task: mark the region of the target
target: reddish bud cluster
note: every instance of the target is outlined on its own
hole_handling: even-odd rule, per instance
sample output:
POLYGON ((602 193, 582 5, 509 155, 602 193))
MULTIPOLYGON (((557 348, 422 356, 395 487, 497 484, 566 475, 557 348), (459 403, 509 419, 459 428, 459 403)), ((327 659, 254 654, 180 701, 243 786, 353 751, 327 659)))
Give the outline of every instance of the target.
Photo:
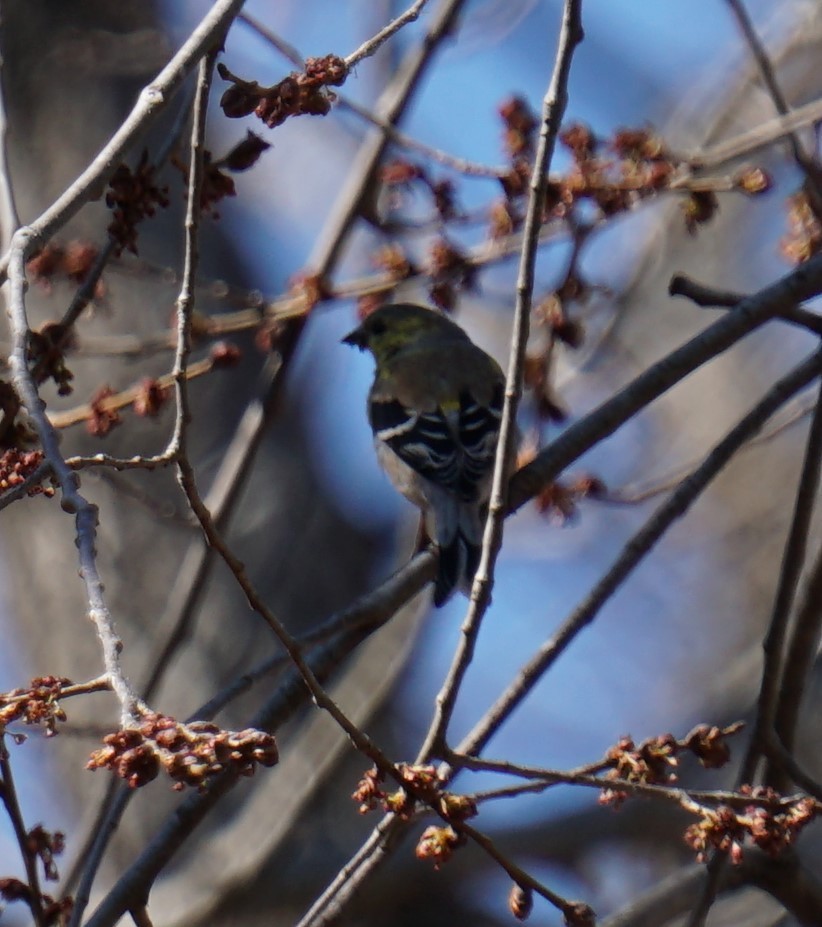
POLYGON ((37 857, 41 860, 45 878, 50 881, 59 881, 59 876, 54 857, 63 853, 65 846, 64 834, 58 831, 52 833, 45 830, 39 823, 26 834, 26 848, 28 853, 37 857))
POLYGON ((59 395, 69 395, 73 390, 71 383, 74 374, 66 365, 65 352, 72 346, 73 338, 71 330, 59 323, 50 322, 43 325, 39 331, 30 331, 28 342, 28 358, 34 378, 40 384, 51 378, 57 386, 59 395))
POLYGON ((428 272, 430 279, 429 296, 434 304, 445 311, 451 311, 456 304, 457 292, 461 289, 473 290, 475 286, 476 269, 470 260, 444 238, 439 238, 432 243, 429 254, 429 267, 428 272))
POLYGON ((721 728, 704 724, 698 725, 680 742, 681 746, 693 753, 704 767, 710 769, 721 768, 729 762, 731 757, 730 749, 727 743, 727 737, 737 733, 744 726, 742 722, 737 722, 725 728, 721 728))
POLYGON ((435 212, 442 222, 450 221, 459 215, 460 211, 457 206, 453 181, 446 179, 436 180, 423 166, 404 159, 396 159, 381 167, 380 179, 390 194, 389 201, 392 208, 397 208, 402 202, 401 192, 413 190, 415 184, 421 187, 430 195, 435 212))
MULTIPOLYGON (((63 277, 76 284, 83 284, 99 255, 99 250, 92 244, 78 240, 73 240, 64 245, 54 241, 49 242, 29 259, 26 266, 28 272, 38 284, 50 292, 54 278, 63 277)), ((105 284, 99 278, 94 287, 93 299, 103 300, 106 292, 105 284)))
POLYGON ((580 902, 575 902, 567 905, 563 908, 564 920, 567 927, 595 927, 596 923, 596 915, 592 908, 587 904, 580 902))
POLYGON ((274 319, 266 319, 259 327, 256 331, 254 340, 257 349, 263 353, 270 353, 277 350, 281 342, 286 329, 286 325, 282 320, 274 319))
POLYGON ((214 167, 224 168, 233 173, 245 172, 255 165, 263 153, 271 148, 270 144, 250 130, 247 130, 246 137, 236 145, 221 159, 214 163, 214 167))
MULTIPOLYGON (((678 765, 677 754, 679 746, 672 734, 665 734, 657 737, 650 738, 637 746, 629 736, 624 737, 607 752, 605 761, 611 768, 605 778, 644 784, 667 785, 676 781, 676 775, 672 770, 678 765)), ((600 804, 611 804, 618 808, 628 796, 627 792, 616 789, 604 789, 600 797, 600 804)))
POLYGON ((520 921, 524 921, 529 917, 533 907, 533 892, 531 888, 514 883, 511 888, 508 899, 509 909, 514 917, 520 921))
POLYGON ((133 404, 134 413, 141 417, 156 417, 166 403, 169 397, 169 391, 160 384, 155 378, 145 377, 140 382, 133 404))
POLYGON ((767 173, 759 167, 749 167, 741 169, 735 176, 734 179, 735 186, 742 192, 748 195, 757 195, 768 191, 772 185, 771 179, 767 173))
MULTIPOLYGON (((406 820, 412 816, 415 805, 415 799, 401 788, 393 792, 386 792, 381 785, 385 776, 375 766, 364 774, 352 796, 354 800, 360 802, 359 813, 364 814, 379 807, 393 813, 406 820)), ((400 763, 397 768, 402 778, 414 786, 417 795, 421 793, 426 799, 432 802, 439 799, 439 784, 434 766, 412 766, 400 763)))
POLYGON ((302 313, 307 314, 320 303, 330 298, 332 294, 327 281, 321 275, 310 273, 298 273, 291 277, 289 291, 290 295, 300 300, 302 313))
MULTIPOLYGON (((249 130, 245 138, 220 159, 212 161, 212 154, 208 150, 203 153, 203 172, 200 195, 200 208, 202 212, 210 215, 216 219, 220 217, 215 205, 224 198, 236 196, 236 188, 233 180, 226 171, 230 173, 238 173, 250 169, 257 161, 264 151, 270 148, 270 144, 249 130)), ((188 185, 189 175, 188 166, 175 156, 171 163, 182 173, 185 184, 188 185)))
POLYGON ((104 385, 97 390, 90 400, 90 413, 86 421, 86 428, 89 434, 98 437, 104 437, 117 425, 121 423, 121 418, 118 411, 105 402, 115 394, 111 387, 104 385))
POLYGON ((585 498, 602 498, 605 494, 606 488, 603 482, 596 476, 585 474, 570 482, 562 482, 556 481, 543 488, 535 498, 535 503, 540 514, 546 515, 561 526, 578 517, 578 502, 585 498))
POLYGON ((200 192, 200 208, 203 213, 210 215, 213 219, 218 219, 220 215, 215 205, 223 199, 236 196, 236 188, 233 180, 228 174, 221 170, 218 164, 211 162, 211 153, 206 151, 204 157, 202 182, 200 192))
POLYGON ((375 766, 366 771, 352 794, 351 798, 360 804, 358 810, 360 814, 365 814, 381 806, 386 794, 381 785, 385 777, 375 766))
POLYGON ((518 228, 522 221, 521 216, 509 198, 498 200, 491 204, 489 211, 489 236, 492 240, 496 240, 509 237, 518 228))
POLYGON ((158 187, 156 180, 156 167, 148 161, 148 152, 144 150, 134 172, 125 163, 118 166, 109 182, 109 188, 105 197, 106 204, 113 212, 113 217, 107 229, 115 242, 115 255, 120 256, 125 249, 137 255, 137 225, 143 220, 154 215, 158 207, 165 208, 169 206, 168 187, 158 187))
POLYGON ((819 815, 821 806, 813 798, 784 799, 771 788, 744 786, 739 791, 759 801, 745 807, 741 814, 725 804, 716 808, 701 807, 701 820, 687 828, 684 837, 686 842, 697 854, 697 860, 704 863, 711 848, 728 855, 734 864, 741 863, 745 841, 749 842, 772 856, 776 856, 795 842, 802 829, 819 815))
POLYGON ((431 860, 437 870, 449 860, 455 849, 465 843, 465 837, 457 832, 450 826, 429 826, 423 832, 416 846, 415 854, 419 860, 431 860))
POLYGON ((218 64, 218 73, 222 79, 233 84, 222 95, 220 105, 227 118, 240 118, 254 113, 270 128, 282 124, 287 118, 300 115, 327 115, 335 96, 328 88, 342 85, 349 74, 344 60, 332 54, 323 57, 306 59, 304 72, 293 72, 273 86, 263 88, 255 81, 247 81, 235 75, 222 63, 218 64))
MULTIPOLYGON (((70 895, 58 900, 47 894, 41 892, 40 899, 43 916, 41 922, 44 927, 66 927, 70 920, 73 908, 73 900, 70 895)), ((33 894, 31 889, 27 884, 16 878, 0 878, 0 898, 7 902, 24 902, 31 908, 33 904, 33 894)))
POLYGON ((372 256, 372 260, 375 266, 386 273, 393 280, 398 282, 409 277, 416 272, 416 268, 411 263, 401 246, 397 244, 383 245, 372 256))
POLYGON ((408 784, 408 790, 401 788, 393 792, 386 792, 382 786, 384 775, 375 766, 365 773, 352 797, 359 805, 359 813, 364 814, 379 808, 408 820, 413 815, 417 801, 421 801, 437 809, 444 817, 454 822, 463 821, 478 814, 476 805, 469 797, 441 791, 441 783, 437 777, 435 767, 428 765, 421 765, 397 764, 396 769, 402 781, 408 784))
MULTIPOLYGON (((40 450, 24 451, 13 447, 8 449, 0 455, 0 493, 19 485, 35 472, 44 460, 44 453, 40 450)), ((53 486, 46 486, 39 483, 28 488, 27 495, 32 496, 40 494, 50 498, 56 493, 53 486)))
POLYGON ((236 366, 242 358, 242 351, 237 345, 226 341, 221 341, 216 343, 211 347, 210 356, 214 369, 223 369, 236 366))
POLYGON ((356 313, 359 320, 363 320, 386 303, 386 299, 389 295, 388 291, 381 291, 376 293, 367 293, 358 297, 356 307, 356 313))
POLYGON ((512 162, 522 158, 529 158, 533 155, 535 137, 539 122, 523 98, 514 96, 508 99, 501 104, 498 111, 504 126, 503 145, 512 162))
POLYGON ((567 307, 571 300, 579 300, 587 298, 590 289, 576 277, 569 277, 561 289, 544 297, 534 308, 532 332, 541 335, 542 350, 526 356, 523 374, 524 386, 533 392, 539 419, 560 423, 566 419, 566 413, 553 388, 551 375, 554 355, 554 347, 558 340, 574 350, 583 343, 584 331, 583 325, 569 317, 567 307))
POLYGON ((211 779, 229 768, 244 776, 253 775, 257 765, 272 766, 278 762, 278 750, 273 736, 255 729, 236 732, 222 730, 216 725, 205 722, 181 723, 170 717, 147 712, 139 726, 120 730, 104 737, 105 746, 92 754, 87 764, 88 769, 108 768, 125 780, 131 788, 138 788, 153 780, 163 770, 175 782, 174 789, 180 790, 187 785, 204 789, 211 779))
MULTIPOLYGON (((735 734, 743 728, 742 722, 737 722, 725 728, 699 724, 683 740, 678 740, 670 733, 651 738, 636 746, 629 736, 624 737, 606 754, 605 763, 612 768, 606 778, 646 784, 668 785, 678 780, 674 770, 678 764, 678 757, 683 751, 692 752, 706 768, 719 768, 729 761, 731 753, 725 738, 735 734)), ((602 791, 600 803, 618 806, 629 796, 617 788, 602 791)))
POLYGON ((800 191, 788 198, 787 233, 780 241, 780 249, 783 256, 792 264, 798 264, 806 262, 822 249, 822 223, 816 213, 806 192, 800 191))
POLYGON ((57 723, 65 721, 67 716, 58 703, 63 687, 71 685, 71 681, 63 677, 47 676, 33 678, 28 689, 17 688, 0 696, 0 731, 4 730, 7 725, 18 720, 30 725, 39 724, 45 728, 46 736, 57 735, 57 723))
POLYGON ((710 191, 695 191, 690 193, 687 198, 683 200, 681 206, 686 228, 690 235, 695 235, 699 226, 705 224, 711 220, 719 209, 719 204, 716 194, 710 191))
POLYGON ((609 216, 630 209, 641 199, 665 189, 679 162, 667 152, 662 141, 645 130, 626 129, 617 131, 610 142, 602 143, 587 127, 580 124, 572 124, 560 132, 559 140, 571 153, 574 163, 567 176, 557 182, 545 207, 555 216, 563 216, 578 199, 585 199, 595 204, 603 216, 609 216))

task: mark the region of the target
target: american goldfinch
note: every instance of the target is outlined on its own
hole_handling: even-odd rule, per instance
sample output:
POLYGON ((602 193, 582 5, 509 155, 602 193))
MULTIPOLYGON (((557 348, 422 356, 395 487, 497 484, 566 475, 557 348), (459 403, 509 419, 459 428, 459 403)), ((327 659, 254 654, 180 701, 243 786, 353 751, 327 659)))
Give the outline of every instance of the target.
POLYGON ((407 303, 382 307, 371 314, 342 341, 372 353, 376 362, 375 379, 368 397, 368 416, 374 435, 378 459, 397 489, 424 512, 427 532, 439 548, 439 570, 434 589, 434 604, 440 607, 458 585, 468 592, 479 562, 484 521, 484 505, 488 501, 504 396, 505 376, 496 361, 474 344, 459 326, 436 311, 407 303))

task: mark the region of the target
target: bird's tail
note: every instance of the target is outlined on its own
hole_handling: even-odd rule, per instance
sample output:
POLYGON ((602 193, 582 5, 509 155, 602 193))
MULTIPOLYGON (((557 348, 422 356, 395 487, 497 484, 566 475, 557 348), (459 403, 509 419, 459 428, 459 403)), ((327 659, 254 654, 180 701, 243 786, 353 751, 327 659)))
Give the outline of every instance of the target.
POLYGON ((436 537, 439 550, 439 568, 434 590, 434 604, 438 607, 444 604, 458 587, 466 594, 470 594, 471 585, 479 564, 483 528, 477 503, 461 503, 454 501, 452 505, 444 507, 444 511, 438 511, 438 522, 436 528, 436 537))

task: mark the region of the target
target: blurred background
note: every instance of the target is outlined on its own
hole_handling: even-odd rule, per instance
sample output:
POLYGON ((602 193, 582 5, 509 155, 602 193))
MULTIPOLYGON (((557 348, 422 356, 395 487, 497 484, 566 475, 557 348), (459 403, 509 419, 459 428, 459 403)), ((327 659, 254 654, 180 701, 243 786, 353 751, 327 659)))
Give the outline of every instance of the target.
MULTIPOLYGON (((552 669, 485 752, 519 763, 562 768, 595 761, 624 733, 635 738, 749 717, 760 681, 760 652, 794 497, 812 396, 800 396, 735 460, 552 669)), ((378 469, 363 408, 373 361, 338 342, 357 323, 355 302, 336 299, 312 312, 228 522, 228 538, 273 609, 295 634, 309 629, 388 577, 413 553, 417 516, 378 469)), ((605 499, 583 499, 567 519, 529 504, 508 522, 491 605, 448 737, 456 744, 605 571, 677 477, 699 460, 778 378, 814 348, 813 335, 774 321, 699 371, 586 455, 566 476, 593 475, 608 488, 605 499)), ((791 269, 779 249, 786 230, 786 200, 802 179, 785 145, 743 159, 766 168, 774 184, 764 196, 721 193, 718 215, 689 235, 676 197, 659 197, 596 228, 582 248, 578 268, 593 291, 569 310, 585 332, 581 347, 555 349, 552 387, 566 422, 546 421, 526 395, 519 424, 529 440, 544 444, 715 317, 666 291, 674 271, 719 288, 753 292, 791 269)), ((375 825, 348 799, 366 765, 316 712, 305 711, 278 733, 283 764, 241 784, 180 851, 152 893, 150 909, 155 925, 294 923, 375 825)), ((0 35, 11 177, 23 223, 47 207, 106 141, 143 86, 190 33, 209 5, 185 0, 118 3, 5 0, 0 35)), ((146 680, 163 639, 186 603, 192 620, 151 705, 180 719, 277 648, 220 563, 204 577, 192 571, 203 546, 171 472, 88 473, 82 488, 101 509, 100 562, 132 682, 146 680)), ((690 155, 765 122, 775 111, 727 2, 584 0, 585 40, 574 57, 565 123, 583 122, 602 138, 622 127, 652 127, 677 154, 690 155)), ((270 131, 253 117, 229 122, 217 105, 225 83, 215 77, 207 144, 221 156, 252 129, 273 146, 250 171, 234 176, 237 196, 219 203, 220 220, 204 220, 198 313, 216 314, 286 292, 297 273, 313 270, 371 127, 341 103, 325 118, 301 117, 270 131)), ((554 0, 471 0, 434 54, 399 125, 413 139, 487 166, 505 163, 499 105, 516 94, 538 113, 553 62, 562 5, 554 0)), ((636 800, 617 813, 597 807, 595 791, 558 789, 484 806, 479 821, 519 863, 564 895, 587 900, 602 917, 624 905, 692 857, 680 838, 686 816, 636 800)), ((80 681, 102 672, 78 577, 72 523, 55 504, 36 497, 5 509, 0 520, 3 595, 0 691, 50 672, 80 681)), ((177 170, 163 169, 172 206, 141 227, 138 258, 126 256, 105 270, 106 299, 78 324, 74 396, 44 391, 50 410, 76 405, 106 382, 116 390, 171 369, 170 351, 124 353, 128 338, 149 339, 169 327, 180 267, 184 197, 177 170)), ((396 760, 414 758, 459 636, 464 598, 432 612, 426 591, 368 641, 334 678, 339 702, 396 760)), ((107 784, 107 774, 81 771, 87 756, 117 720, 113 698, 97 695, 71 702, 66 733, 11 748, 26 820, 67 832, 64 875, 76 860, 107 784)), ((346 922, 362 924, 509 923, 506 876, 469 848, 438 873, 415 859, 407 841, 362 892, 346 922)), ((235 429, 258 392, 264 358, 253 332, 230 335, 243 351, 241 364, 193 383, 192 456, 203 493, 219 488, 235 429)), ((349 53, 405 7, 401 2, 247 2, 246 14, 306 56, 349 53)), ((748 9, 791 106, 819 98, 822 12, 814 0, 747 0, 748 9)), ((394 224, 352 223, 330 277, 336 285, 374 272, 374 249, 397 241, 421 264, 437 230, 427 198, 408 190, 396 204, 373 192, 373 210, 394 224)), ((454 312, 476 341, 506 363, 517 256, 484 266, 454 312)), ((94 890, 99 899, 181 799, 159 780, 132 801, 94 890)), ((433 0, 422 17, 355 69, 340 96, 372 109, 440 8, 433 0)), ((449 227, 448 238, 464 250, 489 248, 487 210, 500 193, 497 179, 464 176, 410 151, 438 179, 452 179, 460 211, 482 219, 449 227)), ((272 85, 294 68, 250 22, 237 21, 220 60, 245 79, 272 85)), ((66 453, 154 453, 164 448, 172 417, 170 409, 156 422, 124 413, 124 425, 103 440, 67 429, 66 453)), ((557 235, 538 252, 535 303, 563 280, 573 245, 557 235)), ((710 924, 788 924, 770 900, 759 895, 750 908, 717 907, 710 924)), ((61 316, 73 290, 59 281, 29 293, 36 323, 61 316)), ((101 202, 90 204, 60 237, 104 243, 108 218, 101 202)), ((219 716, 221 725, 241 728, 278 680, 261 681, 219 716)), ((0 818, 0 876, 21 874, 8 823, 0 818)), ((718 787, 733 782, 733 769, 706 777, 685 766, 682 779, 718 787)), ((144 140, 153 154, 175 128, 172 111, 144 140)), ((492 777, 463 772, 455 786, 468 792, 500 783, 492 777)), ((399 286, 397 298, 429 302, 425 278, 399 286)), ((534 922, 560 924, 560 915, 538 900, 534 922)), ((571 156, 560 145, 551 170, 568 170, 571 156)), ((817 750, 803 738, 802 759, 813 769, 817 750)), ((804 723, 812 730, 817 692, 813 690, 804 723)), ((811 829, 801 844, 812 855, 818 840, 811 829)), ((27 923, 11 905, 2 921, 27 923)))

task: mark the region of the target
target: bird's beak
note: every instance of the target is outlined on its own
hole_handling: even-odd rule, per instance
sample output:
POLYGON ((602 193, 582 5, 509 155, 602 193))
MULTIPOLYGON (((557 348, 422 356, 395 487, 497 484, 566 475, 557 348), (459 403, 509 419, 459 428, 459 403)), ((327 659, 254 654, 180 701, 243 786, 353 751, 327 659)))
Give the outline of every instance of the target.
POLYGON ((365 332, 361 326, 356 328, 347 335, 341 340, 342 343, 357 347, 361 350, 364 350, 367 346, 367 337, 365 332))

